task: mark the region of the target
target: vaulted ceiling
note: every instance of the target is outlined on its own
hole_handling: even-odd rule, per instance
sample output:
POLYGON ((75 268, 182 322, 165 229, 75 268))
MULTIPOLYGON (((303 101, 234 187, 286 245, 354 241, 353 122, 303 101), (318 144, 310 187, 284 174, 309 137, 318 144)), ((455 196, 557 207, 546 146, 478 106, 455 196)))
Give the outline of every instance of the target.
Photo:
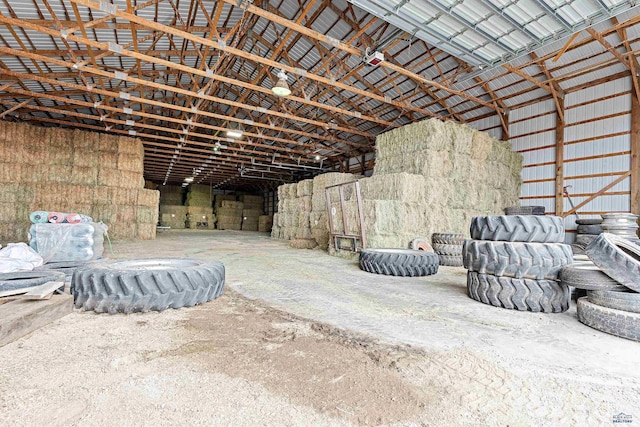
MULTIPOLYGON (((373 151, 376 134, 431 116, 466 123, 497 114, 508 138, 508 112, 515 108, 585 87, 597 80, 638 74, 640 18, 634 1, 586 0, 498 0, 304 1, 114 0, 1 0, 0 5, 0 117, 50 126, 68 126, 141 138, 145 146, 145 178, 161 183, 178 183, 191 176, 195 182, 225 187, 277 183, 344 166, 347 160, 373 151), (292 95, 278 98, 271 90, 281 69, 287 73, 292 95), (386 57, 377 67, 364 64, 363 55, 378 50, 386 57), (242 130, 242 138, 228 138, 227 129, 242 130)), ((634 78, 636 94, 640 96, 638 81, 634 78)))

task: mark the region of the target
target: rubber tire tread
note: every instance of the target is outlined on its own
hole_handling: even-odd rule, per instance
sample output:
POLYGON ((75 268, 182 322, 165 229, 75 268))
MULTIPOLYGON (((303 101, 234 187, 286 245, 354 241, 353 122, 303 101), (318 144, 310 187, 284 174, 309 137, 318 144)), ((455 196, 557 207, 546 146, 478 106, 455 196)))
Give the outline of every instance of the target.
POLYGON ((577 234, 592 235, 597 235, 602 234, 603 230, 602 226, 598 225, 578 225, 577 228, 577 234))
POLYGON ((432 244, 462 245, 464 242, 464 237, 462 234, 452 233, 433 233, 431 237, 432 240, 432 244))
POLYGON ((499 216, 487 216, 475 217, 472 219, 470 228, 471 238, 475 240, 484 240, 518 242, 561 243, 563 243, 565 235, 563 218, 555 216, 538 216, 534 215, 524 216, 510 216, 503 215, 499 216))
POLYGON ((0 291, 14 290, 37 286, 50 282, 65 282, 65 274, 60 272, 51 270, 46 270, 44 271, 15 272, 9 273, 0 273, 0 291))
POLYGON ((589 290, 606 290, 620 287, 617 281, 611 278, 594 265, 590 268, 590 264, 585 265, 583 264, 576 264, 563 267, 558 277, 561 282, 568 286, 580 289, 589 290))
POLYGON ((590 327, 605 333, 635 341, 640 341, 640 314, 636 313, 632 313, 605 307, 589 302, 588 297, 583 297, 578 299, 577 304, 577 317, 580 322, 590 327))
POLYGON ((521 311, 526 311, 546 313, 559 313, 568 310, 570 302, 570 291, 568 287, 552 280, 543 280, 521 279, 494 276, 468 271, 467 276, 467 289, 469 297, 477 301, 493 306, 521 311))
POLYGON ((434 243, 433 246, 434 252, 439 255, 462 256, 463 245, 445 244, 434 243))
POLYGON ((471 271, 503 277, 525 278, 539 280, 546 279, 555 280, 563 267, 573 262, 573 253, 569 245, 557 243, 496 242, 490 241, 468 240, 465 245, 464 266, 471 271))
POLYGON ((602 233, 584 250, 593 263, 608 275, 619 283, 637 292, 640 292, 640 247, 623 238, 607 233, 602 233), (619 247, 621 246, 627 248, 635 253, 635 258, 630 255, 619 247))
POLYGON ((385 249, 363 249, 360 254, 360 259, 359 264, 361 269, 370 273, 404 277, 415 277, 433 275, 438 272, 439 258, 437 254, 429 252, 412 250, 401 250, 385 251, 385 249))
POLYGON ((623 291, 601 290, 599 291, 588 291, 587 295, 589 302, 600 306, 627 312, 638 313, 640 314, 640 294, 632 291, 623 291))
POLYGON ((462 255, 439 255, 439 263, 441 266, 456 267, 463 267, 463 259, 462 255))
POLYGON ((203 262, 199 261, 197 266, 170 270, 158 269, 139 270, 133 269, 110 269, 103 265, 89 266, 77 269, 73 276, 71 286, 75 307, 100 313, 123 313, 161 311, 170 308, 189 307, 209 301, 221 295, 225 284, 225 269, 223 264, 215 261, 203 262))

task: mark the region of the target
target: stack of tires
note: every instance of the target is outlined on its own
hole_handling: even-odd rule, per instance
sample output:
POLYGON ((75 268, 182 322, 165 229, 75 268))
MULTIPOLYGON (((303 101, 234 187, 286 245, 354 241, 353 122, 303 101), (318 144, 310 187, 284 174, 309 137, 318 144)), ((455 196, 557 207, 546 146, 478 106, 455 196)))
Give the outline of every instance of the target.
POLYGON ((545 206, 514 206, 512 207, 507 207, 504 209, 505 215, 545 215, 545 206))
POLYGON ((587 291, 587 296, 578 299, 577 306, 578 321, 600 331, 631 340, 640 341, 640 246, 620 236, 608 233, 602 233, 584 250, 593 263, 585 263, 563 268, 561 275, 562 283, 587 291))
POLYGON ((569 287, 557 281, 560 270, 565 266, 572 263, 573 257, 570 245, 563 244, 565 232, 562 217, 523 215, 521 216, 489 216, 473 218, 470 230, 472 239, 465 242, 463 254, 464 266, 468 269, 467 278, 467 288, 469 297, 477 301, 493 306, 522 311, 553 313, 563 312, 568 309, 570 298, 569 287))
POLYGON ((627 213, 610 213, 602 215, 603 220, 600 224, 603 232, 614 234, 631 241, 636 245, 640 244, 640 240, 637 234, 639 226, 637 222, 638 218, 638 215, 627 213))
POLYGON ((434 251, 439 257, 439 262, 441 266, 462 267, 463 263, 462 253, 464 241, 464 237, 462 234, 446 233, 432 233, 432 246, 434 251))
POLYGON ((576 219, 577 229, 577 233, 575 241, 571 246, 575 255, 585 255, 584 249, 603 231, 601 224, 603 219, 576 219))

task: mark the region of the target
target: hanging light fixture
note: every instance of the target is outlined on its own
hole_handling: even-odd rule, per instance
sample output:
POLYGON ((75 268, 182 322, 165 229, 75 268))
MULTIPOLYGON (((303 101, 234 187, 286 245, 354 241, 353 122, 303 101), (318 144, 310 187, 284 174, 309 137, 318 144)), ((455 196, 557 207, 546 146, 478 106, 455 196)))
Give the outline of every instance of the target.
POLYGON ((287 82, 287 75, 285 71, 281 69, 277 76, 278 80, 275 86, 271 87, 274 94, 280 97, 285 97, 290 95, 291 91, 287 82))

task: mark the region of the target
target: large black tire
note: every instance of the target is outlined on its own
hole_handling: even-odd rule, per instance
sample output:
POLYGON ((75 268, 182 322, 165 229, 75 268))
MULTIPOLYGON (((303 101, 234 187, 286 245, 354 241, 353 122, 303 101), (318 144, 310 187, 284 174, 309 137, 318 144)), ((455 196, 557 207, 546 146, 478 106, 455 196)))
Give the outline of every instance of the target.
POLYGON ((482 274, 469 271, 467 275, 467 288, 469 297, 477 301, 493 306, 521 311, 527 311, 549 313, 557 313, 566 311, 569 307, 570 299, 570 292, 568 287, 555 281, 549 280, 518 279, 482 274))
POLYGON ((464 237, 462 234, 450 233, 433 233, 431 239, 432 237, 432 243, 435 244, 458 245, 462 245, 464 242, 464 237))
POLYGON ((485 240, 519 242, 562 243, 565 235, 563 219, 555 216, 539 216, 532 215, 528 216, 491 216, 473 217, 470 229, 472 239, 477 240, 485 240))
POLYGON ((513 207, 508 207, 504 209, 505 215, 545 215, 545 206, 515 206, 513 207))
POLYGON ((62 273, 54 271, 31 271, 27 272, 0 273, 0 291, 16 290, 31 287, 38 286, 50 282, 65 282, 65 275, 62 273))
POLYGON ((578 300, 577 305, 577 310, 578 320, 582 323, 597 330, 620 337, 636 341, 640 341, 640 314, 623 311, 597 305, 588 301, 588 297, 583 297, 578 300))
POLYGON ((590 219, 578 219, 574 222, 579 225, 597 225, 601 224, 603 220, 600 218, 598 219, 592 218, 590 219))
POLYGON ((188 307, 209 301, 221 295, 225 284, 225 269, 223 263, 212 261, 206 262, 188 259, 144 259, 120 262, 101 263, 77 269, 72 278, 71 290, 76 307, 101 313, 107 312, 111 314, 120 312, 125 313, 155 311, 160 311, 170 308, 188 307))
POLYGON ((539 243, 505 242, 470 240, 465 244, 464 265, 470 271, 504 277, 525 278, 538 280, 547 279, 555 280, 562 267, 572 263, 573 259, 573 253, 569 245, 557 243, 539 243))
POLYGON ((637 292, 640 292, 640 247, 619 236, 614 235, 607 233, 601 233, 585 250, 586 253, 596 266, 621 284, 637 292))
POLYGON ((441 266, 458 267, 462 267, 463 265, 463 259, 462 255, 438 255, 439 257, 439 263, 441 266))
POLYGON ((601 290, 599 291, 588 291, 587 295, 589 302, 597 305, 627 312, 640 313, 640 293, 627 290, 626 291, 614 290, 601 290))
POLYGON ((429 252, 417 250, 389 249, 363 249, 360 254, 360 269, 371 273, 407 277, 412 277, 432 275, 437 273, 439 260, 437 254, 429 252))
POLYGON ((439 255, 460 256, 462 255, 462 251, 463 245, 445 244, 434 243, 433 246, 434 251, 439 255))
POLYGON ((602 226, 598 225, 578 225, 577 228, 577 234, 590 235, 598 235, 603 232, 602 226))
POLYGON ((576 237, 575 244, 577 244, 586 248, 597 236, 597 235, 582 234, 578 234, 576 237))
POLYGON ((563 267, 559 275, 560 281, 566 285, 585 290, 606 290, 620 287, 617 281, 611 278, 592 263, 580 263, 563 267))

